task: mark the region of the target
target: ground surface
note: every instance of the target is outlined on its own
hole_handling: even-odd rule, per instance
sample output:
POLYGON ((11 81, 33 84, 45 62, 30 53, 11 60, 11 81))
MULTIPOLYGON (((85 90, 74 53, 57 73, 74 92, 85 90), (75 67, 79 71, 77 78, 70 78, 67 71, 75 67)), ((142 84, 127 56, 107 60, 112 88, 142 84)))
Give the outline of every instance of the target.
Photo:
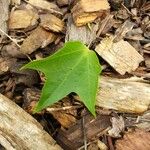
MULTIPOLYGON (((47 1, 41 0, 30 0, 26 1, 14 0, 0 0, 0 89, 0 93, 8 98, 34 117, 43 127, 56 141, 63 149, 73 150, 77 149, 100 150, 114 149, 121 150, 150 150, 150 114, 149 110, 150 98, 150 2, 147 0, 72 0, 51 0, 47 1), (96 52, 103 69, 100 79, 100 87, 98 91, 96 107, 97 117, 95 118, 88 112, 86 108, 79 100, 77 95, 71 94, 67 96, 59 102, 37 114, 32 115, 33 109, 40 97, 41 90, 45 81, 44 74, 31 70, 20 70, 21 66, 27 63, 31 60, 36 60, 44 58, 56 52, 65 42, 71 40, 80 40, 90 48, 96 52)), ((4 129, 2 130, 0 125, 0 134, 4 135, 4 129)), ((0 119, 2 116, 2 107, 0 107, 0 119)), ((0 136, 0 144, 4 146, 4 144, 0 136)))

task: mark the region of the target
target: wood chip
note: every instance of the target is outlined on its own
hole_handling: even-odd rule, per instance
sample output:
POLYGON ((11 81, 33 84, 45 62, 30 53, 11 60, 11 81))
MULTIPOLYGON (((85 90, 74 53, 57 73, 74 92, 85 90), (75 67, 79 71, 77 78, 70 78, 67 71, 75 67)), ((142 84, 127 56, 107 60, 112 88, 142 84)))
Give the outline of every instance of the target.
POLYGON ((75 26, 74 21, 73 23, 72 17, 68 17, 67 29, 66 34, 66 39, 64 40, 69 41, 81 41, 86 44, 89 44, 96 39, 96 32, 98 29, 98 25, 92 25, 91 27, 91 31, 88 27, 84 26, 80 27, 75 26))
POLYGON ((37 148, 41 150, 61 150, 61 146, 57 145, 55 140, 47 133, 43 130, 41 125, 30 115, 28 114, 11 100, 0 94, 0 130, 0 144, 5 148, 11 150, 21 150, 25 149, 36 150, 37 148))
POLYGON ((97 45, 95 51, 105 60, 119 73, 122 75, 123 75, 127 72, 129 73, 133 71, 138 67, 140 62, 143 61, 143 57, 137 52, 135 48, 130 45, 127 41, 122 40, 116 43, 113 43, 113 37, 107 37, 103 39, 99 45, 97 45))
POLYGON ((64 32, 65 28, 64 26, 64 22, 62 20, 55 16, 51 14, 42 14, 44 15, 40 15, 41 22, 40 25, 41 26, 47 30, 49 30, 55 32, 64 32))
POLYGON ((0 57, 0 75, 4 74, 5 73, 10 70, 10 67, 14 65, 16 63, 16 59, 12 58, 4 58, 0 57))
POLYGON ((43 48, 54 41, 56 37, 53 33, 49 32, 44 29, 40 27, 37 27, 23 42, 22 46, 21 44, 21 49, 20 49, 22 53, 26 54, 30 54, 35 51, 37 50, 35 49, 41 48, 39 47, 43 48))
POLYGON ((139 78, 120 79, 115 78, 117 79, 106 77, 101 77, 100 80, 100 84, 99 82, 100 87, 97 96, 97 100, 96 105, 100 107, 117 110, 121 112, 134 113, 142 113, 147 110, 150 104, 150 87, 149 83, 144 83, 144 81, 139 78))
POLYGON ((62 125, 60 126, 64 128, 68 128, 70 127, 74 124, 76 123, 77 119, 76 120, 77 112, 77 107, 76 109, 74 105, 74 110, 73 108, 72 103, 71 105, 70 98, 68 97, 66 97, 62 99, 62 102, 59 102, 54 104, 46 109, 46 112, 52 114, 55 119, 62 125), (63 110, 63 108, 67 108, 65 107, 70 107, 70 109, 63 110), (71 108, 72 105, 72 109, 71 108))
POLYGON ((72 125, 76 123, 76 119, 73 115, 69 114, 65 111, 53 111, 55 112, 50 112, 56 120, 60 123, 62 127, 67 128, 71 127, 72 125))
POLYGON ((116 30, 115 35, 114 43, 115 42, 117 42, 124 38, 124 37, 126 34, 127 33, 132 30, 132 29, 134 26, 136 24, 128 20, 127 20, 116 30))
POLYGON ((57 4, 60 6, 64 6, 69 4, 69 0, 57 0, 57 4))
POLYGON ((22 29, 31 27, 36 25, 38 23, 37 19, 38 21, 39 17, 37 13, 31 10, 30 10, 24 9, 26 10, 16 10, 12 12, 11 11, 9 22, 9 29, 22 29))
POLYGON ((34 6, 41 9, 46 10, 47 10, 53 13, 57 13, 61 14, 60 10, 57 5, 51 2, 44 0, 28 0, 27 2, 33 6, 34 6))
POLYGON ((128 132, 124 135, 123 139, 119 140, 117 140, 116 145, 116 150, 149 150, 150 148, 150 133, 148 132, 146 132, 142 130, 136 130, 133 132, 128 132))
POLYGON ((99 17, 101 17, 105 14, 106 16, 106 12, 110 9, 109 4, 107 0, 81 0, 77 2, 75 6, 74 6, 72 10, 73 18, 74 21, 77 26, 81 26, 86 24, 90 22, 92 22, 99 17))

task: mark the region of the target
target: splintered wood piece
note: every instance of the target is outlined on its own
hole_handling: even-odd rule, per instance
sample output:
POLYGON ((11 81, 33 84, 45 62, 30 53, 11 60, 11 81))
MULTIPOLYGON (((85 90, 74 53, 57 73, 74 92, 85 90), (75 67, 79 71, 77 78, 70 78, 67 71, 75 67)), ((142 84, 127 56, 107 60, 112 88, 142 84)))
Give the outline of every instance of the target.
POLYGON ((98 37, 102 34, 106 34, 109 30, 109 28, 110 30, 113 25, 114 25, 115 21, 113 18, 114 15, 109 14, 104 18, 106 19, 104 19, 100 22, 99 29, 97 33, 97 37, 98 37))
POLYGON ((146 131, 136 129, 135 131, 125 133, 124 137, 122 138, 124 139, 118 140, 117 141, 115 146, 116 148, 116 150, 149 150, 150 148, 150 133, 148 132, 144 132, 146 131))
POLYGON ((63 32, 64 30, 64 22, 62 20, 55 16, 51 14, 42 14, 44 15, 40 15, 41 22, 40 25, 41 26, 47 30, 50 30, 54 32, 63 32))
POLYGON ((53 13, 57 13, 61 14, 60 10, 57 5, 51 2, 44 0, 27 0, 29 1, 25 1, 30 4, 31 4, 31 5, 44 10, 47 10, 53 13))
POLYGON ((140 62, 143 61, 143 57, 138 53, 134 47, 130 45, 127 41, 121 40, 119 42, 115 43, 113 41, 114 38, 111 36, 112 37, 107 37, 102 40, 100 44, 97 45, 95 51, 105 60, 119 73, 122 75, 124 75, 126 72, 131 73, 131 72, 136 70, 139 65, 140 62))
POLYGON ((100 80, 100 87, 97 96, 97 100, 96 105, 104 108, 117 110, 121 112, 134 113, 142 113, 147 110, 150 104, 150 85, 139 78, 121 79, 117 79, 106 77, 101 77, 100 80))
POLYGON ((99 17, 105 16, 108 11, 110 7, 108 1, 106 0, 81 0, 79 1, 78 1, 71 11, 73 15, 73 19, 75 23, 77 26, 81 26, 93 21, 99 17))
POLYGON ((38 23, 37 19, 38 21, 39 17, 37 13, 32 10, 28 10, 26 9, 24 10, 16 10, 11 12, 9 22, 9 29, 21 29, 30 27, 34 26, 38 23))
POLYGON ((73 150, 78 148, 84 144, 83 131, 85 129, 88 142, 89 141, 95 139, 97 136, 102 135, 107 132, 106 129, 111 125, 110 120, 110 116, 102 115, 98 115, 94 120, 93 116, 89 115, 86 115, 84 119, 85 121, 84 125, 83 126, 82 119, 78 120, 77 124, 72 126, 67 130, 59 130, 56 138, 59 144, 65 149, 73 150))
POLYGON ((74 22, 73 21, 71 16, 68 17, 67 27, 66 36, 65 40, 68 41, 81 41, 86 44, 89 44, 96 39, 96 31, 98 30, 98 26, 96 25, 92 25, 91 27, 91 31, 88 27, 84 26, 80 27, 75 26, 74 22))
MULTIPOLYGON (((10 1, 8 0, 0 0, 0 28, 3 32, 7 33, 7 25, 9 10, 9 5, 10 1)), ((1 36, 0 40, 2 40, 4 36, 0 31, 0 36, 1 36)))
POLYGON ((9 99, 4 96, 1 93, 0 96, 0 143, 4 148, 14 150, 29 149, 36 150, 37 148, 41 150, 61 150, 60 146, 56 144, 56 141, 47 133, 43 130, 41 125, 32 117, 28 114, 22 109, 9 99))
POLYGON ((122 38, 123 40, 123 38, 126 34, 127 33, 132 30, 132 29, 134 26, 136 24, 128 20, 127 20, 116 30, 115 35, 114 42, 117 42, 121 40, 122 38))
POLYGON ((21 49, 20 49, 23 54, 30 54, 35 51, 37 50, 35 49, 41 48, 39 47, 43 48, 54 41, 56 37, 55 34, 45 30, 46 29, 40 28, 42 27, 38 27, 34 30, 33 30, 31 34, 24 40, 22 46, 21 44, 21 49))

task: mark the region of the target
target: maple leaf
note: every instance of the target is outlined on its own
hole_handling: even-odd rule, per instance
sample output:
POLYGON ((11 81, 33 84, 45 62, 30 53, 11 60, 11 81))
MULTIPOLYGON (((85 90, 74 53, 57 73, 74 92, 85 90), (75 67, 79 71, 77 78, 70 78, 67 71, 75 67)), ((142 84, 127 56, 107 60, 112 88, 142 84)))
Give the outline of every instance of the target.
POLYGON ((44 73, 46 77, 46 81, 42 90, 42 93, 39 101, 35 109, 36 112, 40 111, 46 107, 60 100, 67 95, 72 92, 75 92, 79 96, 81 100, 93 115, 95 116, 95 109, 96 95, 98 87, 98 77, 101 71, 101 68, 97 57, 94 51, 89 50, 85 45, 80 42, 74 41, 70 42, 64 43, 64 47, 59 50, 54 54, 48 57, 41 60, 32 61, 24 66, 23 69, 27 68, 32 69, 34 69, 40 71, 44 73))

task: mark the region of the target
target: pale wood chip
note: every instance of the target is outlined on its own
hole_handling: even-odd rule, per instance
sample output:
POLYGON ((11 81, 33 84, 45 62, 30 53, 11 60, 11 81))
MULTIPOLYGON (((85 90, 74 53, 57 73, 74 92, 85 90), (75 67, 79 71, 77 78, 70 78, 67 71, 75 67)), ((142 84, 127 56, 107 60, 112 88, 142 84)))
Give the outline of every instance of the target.
POLYGON ((45 150, 62 150, 62 149, 56 142, 48 133, 44 131, 42 127, 32 116, 27 113, 21 108, 17 105, 11 100, 1 94, 0 95, 0 140, 0 144, 5 148, 8 150, 38 150, 36 149, 45 150))
POLYGON ((21 29, 28 28, 37 24, 38 23, 37 19, 38 21, 39 17, 37 13, 31 10, 24 9, 26 10, 18 10, 11 12, 9 22, 9 29, 21 29))
POLYGON ((103 39, 99 45, 97 45, 95 51, 105 60, 118 72, 122 75, 123 75, 127 72, 129 72, 129 73, 135 70, 136 70, 139 65, 140 62, 143 61, 143 57, 137 52, 135 48, 130 45, 127 41, 122 40, 116 43, 113 43, 113 37, 107 37, 103 39))
POLYGON ((141 113, 147 110, 150 104, 150 85, 139 78, 123 79, 117 79, 106 77, 101 77, 100 80, 99 84, 100 86, 97 96, 97 100, 96 105, 104 108, 117 110, 120 112, 137 113, 141 113))

